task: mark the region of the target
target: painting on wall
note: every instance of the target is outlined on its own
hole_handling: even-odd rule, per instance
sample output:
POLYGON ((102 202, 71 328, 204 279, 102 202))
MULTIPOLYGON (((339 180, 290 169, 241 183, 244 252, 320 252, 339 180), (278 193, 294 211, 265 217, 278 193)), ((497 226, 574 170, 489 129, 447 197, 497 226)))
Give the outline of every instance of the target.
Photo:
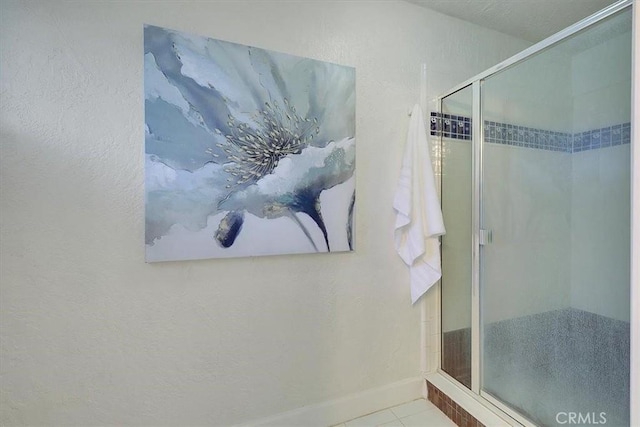
POLYGON ((145 233, 147 262, 282 254, 353 251, 355 188, 355 69, 344 66, 147 25, 144 30, 145 164, 145 233))

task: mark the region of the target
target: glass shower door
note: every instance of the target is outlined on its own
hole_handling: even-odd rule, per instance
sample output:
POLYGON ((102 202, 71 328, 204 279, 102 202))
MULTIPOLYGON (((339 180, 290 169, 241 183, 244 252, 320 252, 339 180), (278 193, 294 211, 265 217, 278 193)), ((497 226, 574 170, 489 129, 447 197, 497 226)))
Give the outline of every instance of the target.
POLYGON ((473 93, 470 85, 443 99, 441 103, 441 118, 432 116, 432 128, 441 127, 440 152, 440 168, 442 187, 442 210, 448 232, 442 238, 442 277, 441 286, 442 370, 468 388, 471 389, 472 351, 472 298, 471 294, 472 272, 471 253, 472 237, 472 132, 471 125, 473 93))
POLYGON ((480 294, 481 395, 501 407, 511 410, 542 426, 605 424, 612 427, 629 424, 629 343, 630 153, 631 19, 629 10, 611 17, 522 62, 482 80, 481 95, 483 122, 481 215, 480 294))

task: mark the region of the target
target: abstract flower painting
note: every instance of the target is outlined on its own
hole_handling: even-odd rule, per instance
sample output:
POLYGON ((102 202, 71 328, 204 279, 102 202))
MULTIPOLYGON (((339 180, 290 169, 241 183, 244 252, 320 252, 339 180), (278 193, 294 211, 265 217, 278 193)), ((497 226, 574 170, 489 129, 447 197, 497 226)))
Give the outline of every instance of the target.
POLYGON ((144 26, 145 158, 145 222, 146 258, 148 262, 178 260, 302 253, 353 251, 355 192, 355 72, 353 68, 151 26, 144 26))

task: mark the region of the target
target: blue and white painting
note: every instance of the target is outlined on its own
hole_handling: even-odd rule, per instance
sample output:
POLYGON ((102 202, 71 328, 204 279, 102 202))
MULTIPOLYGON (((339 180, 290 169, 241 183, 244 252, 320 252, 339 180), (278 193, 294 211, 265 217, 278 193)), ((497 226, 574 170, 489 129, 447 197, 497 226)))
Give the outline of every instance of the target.
POLYGON ((353 68, 151 26, 144 26, 145 160, 145 214, 146 258, 147 262, 281 254, 353 251, 355 187, 355 72, 353 68))

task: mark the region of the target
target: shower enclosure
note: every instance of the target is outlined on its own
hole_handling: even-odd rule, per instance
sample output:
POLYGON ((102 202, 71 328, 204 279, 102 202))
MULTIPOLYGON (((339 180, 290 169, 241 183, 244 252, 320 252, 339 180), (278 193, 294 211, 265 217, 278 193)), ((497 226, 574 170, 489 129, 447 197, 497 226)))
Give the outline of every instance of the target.
POLYGON ((522 424, 554 426, 567 424, 629 426, 630 268, 630 155, 632 19, 630 1, 621 1, 460 86, 440 99, 440 112, 431 114, 431 134, 438 135, 443 212, 447 233, 442 239, 441 326, 441 371, 488 405, 498 408, 522 424))

